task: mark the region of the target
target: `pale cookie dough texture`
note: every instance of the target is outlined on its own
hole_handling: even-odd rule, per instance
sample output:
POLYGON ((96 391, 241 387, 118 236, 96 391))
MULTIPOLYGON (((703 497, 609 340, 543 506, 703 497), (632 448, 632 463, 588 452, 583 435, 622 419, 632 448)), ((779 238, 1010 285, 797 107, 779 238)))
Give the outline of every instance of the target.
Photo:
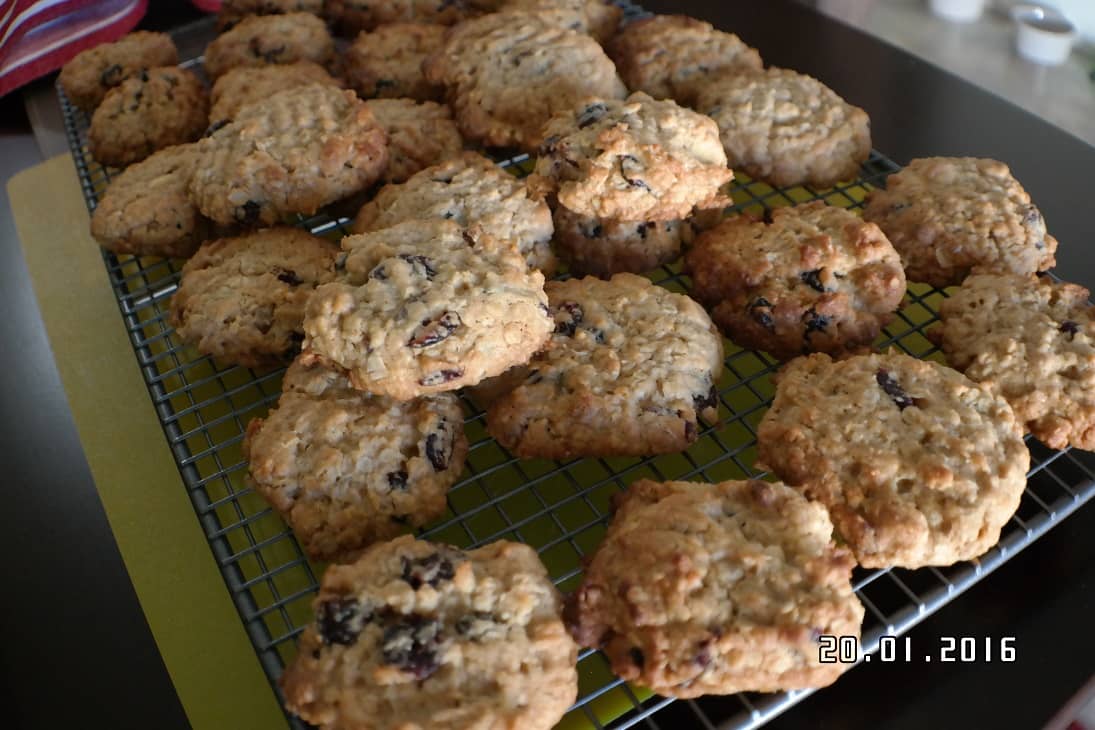
POLYGON ((384 173, 388 163, 387 136, 367 107, 353 93, 317 83, 281 91, 263 102, 251 104, 238 112, 236 119, 202 139, 198 146, 199 157, 189 189, 192 199, 204 215, 223 225, 273 225, 292 214, 314 214, 323 206, 366 189, 384 173))
POLYGON ((480 154, 469 152, 414 174, 405 184, 384 186, 358 213, 352 227, 354 233, 363 233, 383 229, 408 220, 448 219, 465 227, 478 227, 492 237, 513 239, 531 267, 538 268, 548 277, 556 271, 557 263, 550 245, 553 231, 551 211, 546 203, 530 193, 525 183, 480 154))
POLYGON ((714 78, 762 68, 762 61, 758 52, 744 43, 736 35, 717 30, 710 24, 684 15, 656 15, 626 25, 606 47, 627 86, 634 91, 643 91, 658 99, 672 98, 680 103, 692 106, 697 91, 714 78))
POLYGON ((928 283, 939 288, 959 284, 969 273, 1008 273, 1026 275, 1052 268, 1055 264, 1056 239, 1047 234, 1046 223, 1041 213, 1004 163, 992 159, 936 157, 913 160, 905 169, 888 177, 885 190, 875 190, 870 194, 864 213, 865 218, 878 224, 901 254, 909 280, 928 283))
POLYGON ((303 338, 302 325, 305 303, 317 285, 332 280, 337 245, 297 228, 284 227, 260 230, 243 236, 221 239, 204 244, 183 268, 178 288, 170 301, 170 321, 180 338, 218 361, 250 367, 264 367, 288 362, 298 353, 303 338))
POLYGON ((323 21, 312 13, 300 12, 286 14, 249 16, 209 43, 204 56, 204 68, 210 78, 215 79, 234 67, 293 63, 306 60, 322 65, 332 60, 335 54, 334 41, 323 21))
POLYGON ((100 104, 107 93, 128 78, 150 68, 178 65, 178 53, 175 44, 168 34, 143 31, 138 31, 126 35, 112 43, 105 43, 79 53, 62 68, 58 78, 67 97, 75 106, 89 114, 100 104))
POLYGON ((586 98, 623 99, 627 92, 611 61, 592 37, 564 27, 535 12, 503 11, 464 22, 452 30, 444 46, 423 63, 427 81, 443 85, 464 138, 491 147, 515 147, 533 153, 541 143, 543 126, 555 113, 571 109, 586 98))
POLYGON ((466 230, 451 221, 410 221, 372 233, 343 238, 342 277, 336 282, 320 288, 307 303, 305 353, 347 371, 355 387, 402 400, 475 384, 526 361, 547 341, 552 327, 541 272, 529 269, 512 241, 493 238, 476 229, 466 230))
POLYGON ((544 128, 540 154, 528 184, 533 192, 557 196, 559 204, 580 215, 640 222, 679 219, 689 215, 693 208, 724 207, 732 202, 719 193, 719 188, 733 178, 714 121, 670 101, 658 101, 639 91, 623 102, 609 99, 587 99, 573 108, 555 115, 544 128))
POLYGON ((819 201, 773 210, 771 224, 740 214, 699 235, 686 254, 685 267, 692 277, 694 296, 709 307, 714 320, 729 338, 742 347, 766 351, 783 360, 818 350, 837 355, 869 346, 900 305, 907 287, 899 256, 876 225, 866 222, 847 210, 819 201))
POLYGON ((549 282, 546 287, 556 328, 549 345, 529 363, 525 381, 489 407, 486 422, 489 433, 516 456, 564 459, 581 456, 640 456, 683 451, 699 437, 700 419, 710 423, 717 419, 718 397, 716 386, 723 366, 722 341, 709 317, 695 301, 631 274, 618 274, 606 282, 592 277, 549 282))
POLYGON ((447 489, 460 477, 468 447, 459 400, 453 394, 442 394, 401 402, 355 390, 341 373, 319 365, 306 366, 298 358, 285 373, 280 401, 265 419, 253 419, 248 426, 243 448, 249 466, 248 481, 285 519, 311 559, 346 562, 370 544, 395 537, 409 527, 418 528, 445 514, 447 489))
POLYGON ((1052 448, 1061 449, 1070 445, 1087 450, 1095 450, 1095 311, 1089 303, 1090 293, 1086 288, 1049 279, 1011 275, 973 275, 939 306, 941 343, 948 362, 974 380, 989 385, 1009 401, 1017 417, 1035 437, 1052 448))
POLYGON ((758 463, 827 507, 837 531, 864 568, 943 566, 979 557, 997 543, 1002 528, 1017 510, 1025 485, 1030 458, 1019 423, 1007 402, 992 390, 939 363, 892 353, 854 357, 838 362, 823 353, 795 359, 780 372, 775 399, 758 428, 758 463))
POLYGON ((857 177, 861 164, 870 156, 871 144, 868 116, 864 110, 848 103, 816 79, 787 69, 770 68, 765 71, 753 71, 721 75, 705 84, 696 97, 696 109, 717 121, 730 166, 778 187, 788 187, 805 184, 823 188, 857 177))
POLYGON ((532 547, 503 540, 469 551, 405 537, 371 547, 355 564, 328 568, 314 604, 316 617, 301 636, 297 656, 279 680, 290 711, 319 728, 429 728, 437 730, 465 730, 469 728, 519 728, 523 730, 550 730, 577 698, 577 648, 561 621, 561 599, 532 547))
POLYGON ((603 648, 616 675, 667 696, 683 698, 748 691, 772 692, 826 686, 850 665, 820 663, 820 635, 859 636, 864 609, 853 592, 850 577, 855 562, 848 550, 833 543, 831 523, 823 505, 808 501, 788 486, 760 481, 730 481, 719 484, 640 481, 621 494, 606 536, 593 557, 580 587, 567 604, 566 617, 574 637, 583 645, 603 648))
POLYGON ((210 233, 209 221, 200 214, 187 196, 187 187, 196 157, 195 144, 187 144, 166 148, 131 166, 112 180, 92 214, 90 225, 91 234, 102 247, 115 253, 176 258, 185 258, 193 254, 210 233))

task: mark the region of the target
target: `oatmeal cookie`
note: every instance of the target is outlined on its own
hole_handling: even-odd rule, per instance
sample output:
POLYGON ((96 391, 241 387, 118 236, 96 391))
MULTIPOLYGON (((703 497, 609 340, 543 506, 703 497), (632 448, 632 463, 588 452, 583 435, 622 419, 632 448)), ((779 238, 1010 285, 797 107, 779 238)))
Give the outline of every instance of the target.
POLYGON ((679 220, 637 222, 595 218, 579 215, 560 205, 555 208, 553 215, 555 234, 553 240, 560 257, 566 261, 571 274, 589 274, 604 278, 620 272, 642 273, 673 262, 680 256, 685 225, 679 220))
POLYGON ((558 23, 562 26, 590 35, 600 43, 604 44, 615 35, 623 14, 622 8, 606 0, 502 0, 494 10, 514 10, 542 12, 547 18, 558 18, 558 23))
POLYGON ((422 68, 423 61, 442 46, 447 27, 436 24, 412 23, 394 23, 380 26, 370 32, 362 32, 347 50, 345 57, 345 71, 348 82, 363 98, 409 98, 426 101, 439 101, 443 98, 442 87, 426 81, 422 68))
POLYGON ((182 340, 220 361, 250 367, 261 367, 288 362, 296 355, 303 339, 302 323, 305 303, 317 286, 333 279, 337 245, 297 228, 262 229, 239 237, 221 239, 204 244, 183 268, 178 288, 170 302, 170 322, 182 340))
POLYGON ((300 61, 293 63, 258 66, 242 66, 231 69, 218 78, 212 89, 209 122, 213 131, 234 118, 243 107, 256 102, 264 101, 274 94, 284 90, 316 83, 333 87, 341 86, 322 66, 310 61, 300 61))
POLYGON ((469 152, 413 175, 405 184, 385 186, 356 216, 352 229, 357 234, 383 229, 407 220, 436 219, 452 220, 464 227, 477 226, 490 236, 514 240, 530 266, 539 269, 549 278, 555 271, 557 263, 550 246, 553 230, 551 211, 546 203, 530 194, 525 182, 513 176, 488 159, 476 153, 469 152))
POLYGON ((113 43, 105 43, 79 53, 62 68, 59 79, 67 97, 75 106, 89 114, 101 103, 107 93, 128 78, 146 69, 178 65, 178 50, 168 34, 143 31, 129 33, 113 43))
POLYGON ((206 126, 208 94, 200 80, 191 72, 175 67, 163 67, 140 71, 109 91, 92 116, 88 133, 89 151, 101 165, 123 167, 144 159, 157 150, 199 139, 206 126))
POLYGON ((518 147, 531 153, 540 145, 542 127, 555 113, 569 110, 588 97, 622 99, 627 93, 612 63, 598 44, 588 35, 563 27, 549 18, 535 12, 503 11, 464 22, 451 31, 443 47, 427 59, 423 66, 427 80, 444 86, 464 138, 492 147, 518 147))
POLYGON ((825 353, 794 359, 780 372, 775 399, 758 428, 758 466, 765 465, 787 484, 803 489, 808 497, 826 504, 837 531, 865 568, 942 566, 979 557, 997 543, 1001 529, 1016 511, 1026 484, 1029 456, 1020 425, 1006 401, 991 390, 938 363, 893 353, 858 356, 835 362, 825 353))
POLYGON ((195 144, 185 144, 166 148, 131 166, 113 179, 91 216, 90 229, 92 236, 106 249, 118 254, 183 258, 193 254, 210 233, 209 223, 197 210, 187 196, 187 186, 196 158, 195 144))
POLYGON ((248 16, 212 41, 204 53, 204 68, 210 78, 215 79, 231 69, 242 66, 260 66, 274 64, 286 64, 306 60, 323 65, 332 60, 335 51, 334 42, 323 20, 310 13, 298 12, 285 14, 248 16))
POLYGON ((712 423, 717 417, 718 398, 715 386, 723 368, 722 341, 708 316, 696 302, 631 274, 618 274, 607 282, 592 277, 549 282, 546 287, 556 328, 548 346, 531 360, 525 382, 492 404, 486 416, 487 429, 498 442, 517 456, 565 459, 580 456, 639 456, 682 451, 699 437, 699 418, 712 423))
POLYGON ((949 363, 977 382, 990 385, 1009 402, 1019 421, 1037 438, 1051 448, 1062 449, 1070 445, 1087 450, 1095 450, 1095 309, 1089 303, 1090 293, 1086 288, 1073 284, 1016 275, 972 275, 940 307, 940 340, 949 363))
POLYGON ((803 184, 824 187, 857 177, 861 164, 869 157, 871 146, 869 119, 865 111, 846 102, 833 91, 814 78, 785 69, 771 68, 765 71, 753 71, 721 75, 705 83, 696 96, 695 108, 717 121, 730 166, 778 187, 788 187, 803 184))
POLYGON ((365 189, 379 178, 388 165, 387 136, 366 106, 354 93, 319 84, 311 84, 278 92, 264 102, 252 104, 239 111, 235 120, 206 136, 198 145, 199 159, 188 192, 203 214, 221 224, 274 225, 290 214, 315 214, 321 207, 365 189))
POLYGON ((220 33, 232 28, 245 18, 252 15, 274 15, 296 13, 310 13, 316 15, 321 15, 323 8, 323 0, 222 0, 220 10, 217 16, 217 28, 220 33))
POLYGON ((447 106, 431 102, 417 102, 412 99, 375 99, 364 102, 388 137, 389 163, 381 179, 384 182, 403 183, 417 172, 451 158, 460 156, 463 150, 463 141, 447 106))
POLYGON ((715 484, 640 480, 621 495, 607 533, 593 557, 580 586, 566 606, 566 621, 581 645, 603 647, 617 676, 653 689, 658 694, 682 698, 747 691, 773 692, 825 686, 831 683, 849 666, 819 662, 819 635, 859 636, 864 610, 850 583, 855 561, 847 549, 833 544, 833 527, 823 505, 810 502, 786 485, 753 480, 715 484))
POLYGON ((458 397, 448 393, 402 402, 354 390, 344 375, 319 365, 304 365, 298 358, 285 373, 282 394, 276 406, 265 419, 253 419, 248 426, 242 452, 249 464, 248 483, 283 516, 311 559, 346 562, 370 544, 395 537, 410 527, 418 528, 445 514, 447 491, 461 475, 468 446, 458 397))
POLYGON ((888 176, 885 190, 872 190, 863 217, 880 225, 900 253, 909 279, 941 288, 958 284, 970 273, 1008 273, 1024 275, 1046 270, 1055 265, 1056 239, 1047 234, 1045 219, 1004 163, 992 159, 936 157, 913 160, 904 170, 888 176))
POLYGON ((684 15, 655 15, 626 25, 605 47, 629 89, 645 92, 657 99, 671 98, 690 107, 699 88, 717 76, 751 69, 759 71, 763 66, 759 53, 733 34, 717 30, 710 24, 684 15))
POLYGON ((318 289, 307 305, 305 353, 347 370, 355 387, 402 400, 474 384, 527 361, 548 339, 552 326, 541 272, 529 269, 513 241, 493 238, 476 229, 466 229, 448 220, 412 220, 372 233, 344 237, 341 280, 318 289))
POLYGON ((719 137, 718 127, 712 120, 669 101, 658 101, 639 91, 623 101, 607 99, 588 99, 571 109, 556 114, 544 127, 540 155, 527 184, 536 193, 556 195, 560 204, 579 215, 635 221, 675 220, 687 216, 694 208, 724 207, 732 202, 719 193, 719 187, 733 179, 719 137))
POLYGON ((404 537, 369 548, 355 564, 330 567, 324 574, 314 606, 316 619, 302 634, 296 658, 279 679, 289 710, 319 728, 430 728, 436 730, 465 730, 469 728, 520 728, 524 730, 550 730, 577 698, 577 648, 561 621, 561 599, 532 547, 502 540, 471 551, 404 537))
POLYGON ((692 275, 692 293, 709 308, 716 323, 729 338, 744 348, 763 350, 782 360, 817 351, 838 355, 870 345, 900 305, 907 286, 899 256, 876 225, 865 222, 848 210, 817 201, 773 210, 771 224, 738 215, 699 235, 685 256, 685 270, 692 275))
POLYGON ((342 35, 352 38, 364 31, 372 31, 385 24, 413 22, 450 26, 475 14, 466 0, 384 0, 380 2, 373 0, 326 0, 324 12, 332 24, 342 35))

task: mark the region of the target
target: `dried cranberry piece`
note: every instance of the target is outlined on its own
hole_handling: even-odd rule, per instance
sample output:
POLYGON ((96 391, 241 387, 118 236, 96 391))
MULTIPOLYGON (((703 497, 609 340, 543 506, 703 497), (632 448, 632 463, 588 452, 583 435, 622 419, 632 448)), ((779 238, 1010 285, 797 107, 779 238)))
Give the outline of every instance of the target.
POLYGON ((400 469, 400 470, 389 472, 386 476, 389 488, 394 490, 397 489, 403 491, 407 489, 408 472, 404 469, 400 469))
POLYGON ((1060 332, 1068 334, 1071 342, 1075 336, 1079 331, 1079 326, 1077 322, 1070 320, 1065 320, 1060 324, 1058 328, 1060 332))
POLYGON ((620 172, 625 181, 631 186, 643 189, 649 192, 651 189, 647 183, 638 176, 644 169, 639 159, 632 155, 620 155, 620 172), (627 171, 629 167, 632 168, 631 172, 627 171))
POLYGON ((638 647, 634 647, 629 650, 629 657, 634 665, 640 669, 644 667, 645 663, 645 656, 642 650, 638 647))
POLYGON ((608 111, 606 104, 602 102, 596 102, 589 105, 582 111, 577 120, 577 125, 579 129, 583 129, 591 125, 602 118, 608 111))
POLYGON ((774 332, 775 328, 774 321, 770 311, 772 307, 771 303, 763 297, 758 297, 748 306, 748 311, 753 320, 770 332, 774 332))
POLYGON ((428 387, 435 386, 450 382, 463 376, 464 371, 461 367, 454 369, 444 369, 428 374, 419 380, 419 384, 428 387))
POLYGON ((556 146, 562 138, 558 135, 551 135, 544 139, 539 146, 539 156, 550 156, 555 152, 556 146))
POLYGON ((351 598, 336 598, 324 602, 319 605, 317 612, 318 631, 325 644, 329 645, 333 644, 352 645, 356 640, 362 628, 362 624, 372 618, 371 614, 363 614, 361 604, 351 598))
POLYGON ((381 652, 384 662, 412 674, 418 680, 425 680, 439 668, 438 650, 441 642, 441 624, 436 620, 417 615, 409 615, 385 629, 382 637, 381 652))
POLYGON ((820 274, 822 270, 821 268, 809 271, 805 271, 800 274, 800 279, 810 287, 819 292, 825 292, 826 290, 820 279, 820 274))
POLYGON ((698 414, 709 408, 717 408, 718 404, 718 394, 716 386, 712 385, 708 393, 695 395, 693 397, 694 410, 698 414))
POLYGON ((291 286, 298 286, 303 283, 303 282, 294 271, 285 269, 275 268, 277 272, 277 279, 291 286))
POLYGON ((584 317, 584 313, 580 303, 568 301, 559 304, 555 309, 555 313, 554 317, 556 324, 555 332, 569 336, 573 336, 577 327, 582 321, 584 317))
POLYGON ((411 559, 406 557, 402 557, 402 571, 401 578, 411 586, 413 590, 418 590, 422 585, 427 584, 435 588, 443 581, 452 580, 454 573, 454 567, 451 561, 438 553, 434 553, 422 558, 411 559))
POLYGON ((803 321, 805 325, 804 339, 808 340, 810 333, 817 331, 824 332, 830 323, 830 318, 824 315, 818 314, 812 306, 803 316, 803 321))
POLYGON ((423 320, 421 324, 412 335, 411 339, 407 342, 407 346, 417 348, 425 348, 436 344, 448 338, 463 323, 458 313, 447 311, 435 320, 423 320))
POLYGON ((903 410, 908 407, 915 405, 915 399, 908 395, 894 379, 888 371, 884 369, 879 369, 876 373, 876 381, 886 394, 890 396, 894 403, 898 406, 899 410, 903 410))
POLYGON ((113 64, 102 71, 100 78, 101 85, 106 86, 115 86, 123 80, 124 72, 122 66, 118 64, 113 64))
POLYGON ((442 419, 437 430, 428 435, 425 444, 425 450, 428 459, 436 471, 443 471, 449 466, 454 445, 453 435, 447 426, 446 420, 442 419))
POLYGON ((245 202, 242 206, 237 206, 234 211, 234 217, 237 223, 247 225, 252 224, 258 220, 261 210, 261 206, 258 202, 249 200, 245 202))

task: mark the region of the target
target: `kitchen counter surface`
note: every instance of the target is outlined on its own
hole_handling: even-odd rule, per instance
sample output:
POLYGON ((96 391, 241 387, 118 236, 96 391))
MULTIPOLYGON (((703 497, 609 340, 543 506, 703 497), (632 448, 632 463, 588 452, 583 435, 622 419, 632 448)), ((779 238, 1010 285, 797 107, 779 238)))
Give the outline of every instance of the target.
MULTIPOLYGON (((188 725, 128 579, 87 468, 34 299, 5 195, 0 204, 0 333, 0 462, 6 469, 10 494, 0 514, 0 545, 9 557, 0 568, 4 597, 0 619, 8 634, 0 660, 0 694, 9 724, 22 728, 83 727, 170 728, 188 725)), ((913 642, 934 644, 943 636, 1016 636, 1018 661, 1012 664, 874 665, 857 668, 833 687, 813 695, 773 723, 771 727, 919 728, 929 724, 978 727, 1034 727, 1043 724, 1090 676, 1095 637, 1088 623, 1095 612, 1095 509, 1088 505, 981 583, 912 631, 913 642)), ((786 0, 751 5, 748 14, 709 0, 653 1, 650 9, 692 14, 739 33, 771 63, 814 74, 872 114, 875 146, 899 162, 930 154, 975 154, 1007 160, 1041 206, 1061 246, 1057 273, 1089 286, 1095 284, 1095 258, 1088 245, 1089 171, 1095 168, 1095 150, 1037 118, 917 58, 786 0)), ((18 103, 10 97, 0 101, 0 179, 42 160, 18 103)), ((158 3, 149 24, 175 24, 186 16, 177 3, 158 3)), ((661 727, 691 726, 684 715, 669 714, 661 727)), ((721 705, 715 699, 706 706, 716 713, 721 705)))

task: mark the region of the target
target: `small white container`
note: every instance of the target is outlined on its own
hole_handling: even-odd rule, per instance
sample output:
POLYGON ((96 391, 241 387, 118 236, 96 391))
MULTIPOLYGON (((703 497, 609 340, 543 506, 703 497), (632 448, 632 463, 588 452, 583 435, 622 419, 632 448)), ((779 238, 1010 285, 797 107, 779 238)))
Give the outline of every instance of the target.
POLYGON ((1059 13, 1034 5, 1017 5, 1012 10, 1012 16, 1017 25, 1016 45, 1019 55, 1029 61, 1042 65, 1055 66, 1064 63, 1070 55, 1074 43, 1078 35, 1077 29, 1069 20, 1059 13))
POLYGON ((984 8, 985 0, 930 0, 930 8, 933 14, 941 18, 954 22, 972 22, 980 18, 984 8))

